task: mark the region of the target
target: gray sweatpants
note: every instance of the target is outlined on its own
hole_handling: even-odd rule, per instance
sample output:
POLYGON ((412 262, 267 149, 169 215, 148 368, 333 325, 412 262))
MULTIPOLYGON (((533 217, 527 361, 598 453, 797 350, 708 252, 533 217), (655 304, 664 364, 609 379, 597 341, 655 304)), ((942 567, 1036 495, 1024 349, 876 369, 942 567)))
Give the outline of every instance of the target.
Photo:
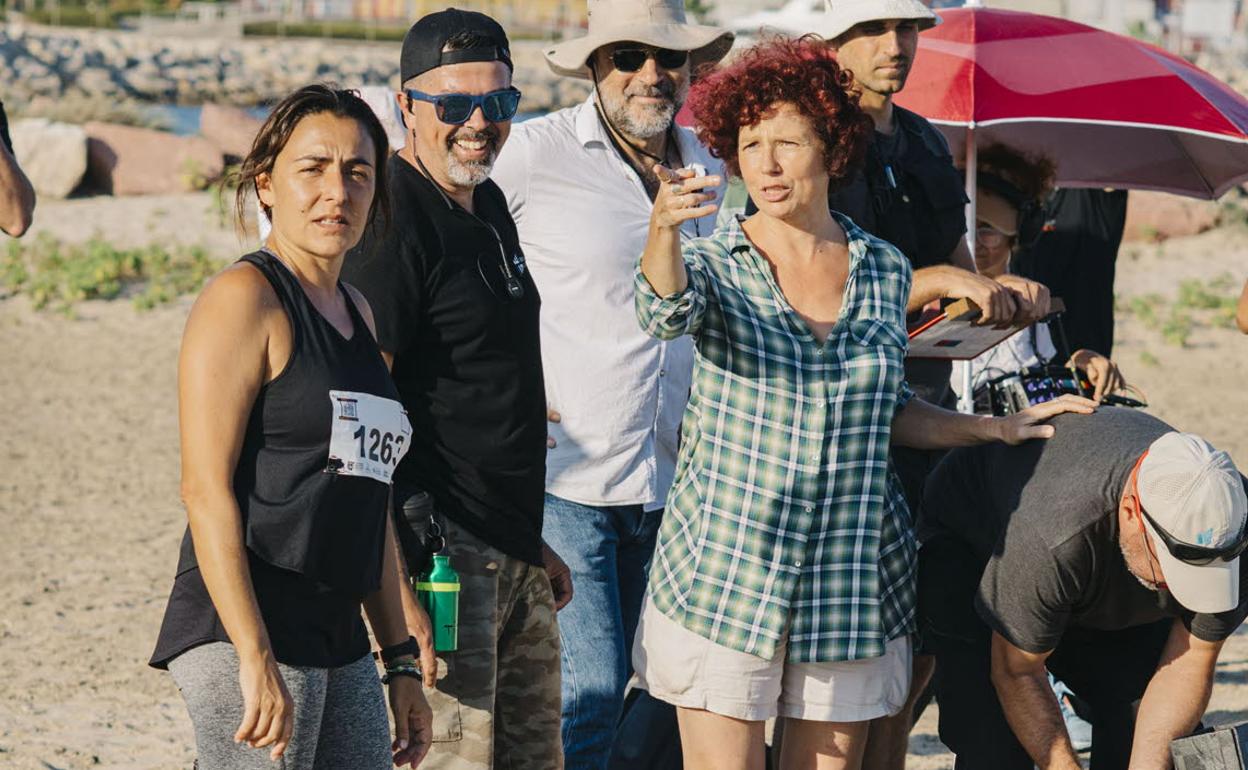
POLYGON ((198 770, 388 770, 391 766, 389 721, 382 687, 371 654, 349 664, 333 669, 278 665, 281 673, 295 705, 294 733, 284 755, 277 763, 269 760, 270 747, 255 749, 244 743, 235 744, 233 737, 243 718, 243 701, 238 679, 239 662, 233 645, 217 642, 194 647, 168 662, 169 669, 187 705, 195 733, 198 770))

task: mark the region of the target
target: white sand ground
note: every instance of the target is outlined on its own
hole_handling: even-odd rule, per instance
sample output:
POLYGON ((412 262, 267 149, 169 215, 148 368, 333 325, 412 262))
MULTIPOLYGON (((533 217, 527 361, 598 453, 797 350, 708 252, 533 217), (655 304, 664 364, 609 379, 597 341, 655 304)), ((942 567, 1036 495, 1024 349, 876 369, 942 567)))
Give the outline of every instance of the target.
MULTIPOLYGON (((0 300, 0 437, 0 677, 0 767, 27 770, 190 768, 193 750, 189 724, 170 678, 146 666, 172 576, 184 520, 177 497, 178 461, 175 408, 175 357, 189 298, 143 313, 126 302, 92 302, 80 306, 77 320, 33 310, 23 298, 0 300)), ((1226 329, 1198 329, 1187 348, 1169 346, 1133 318, 1120 316, 1117 356, 1127 376, 1147 390, 1157 415, 1229 449, 1243 467, 1248 467, 1248 338, 1226 329)), ((98 231, 120 246, 154 242, 203 243, 224 259, 241 253, 237 236, 216 224, 207 194, 119 200, 106 198, 44 203, 38 210, 36 229, 78 241, 98 231)), ((1118 292, 1124 297, 1155 292, 1172 297, 1181 278, 1211 278, 1228 271, 1241 281, 1248 273, 1248 230, 1224 230, 1156 246, 1128 247, 1120 261, 1118 292)), ((1216 723, 1248 719, 1248 636, 1236 636, 1223 653, 1208 719, 1216 723)), ((909 768, 952 768, 952 760, 935 737, 935 710, 925 716, 912 738, 909 768)))

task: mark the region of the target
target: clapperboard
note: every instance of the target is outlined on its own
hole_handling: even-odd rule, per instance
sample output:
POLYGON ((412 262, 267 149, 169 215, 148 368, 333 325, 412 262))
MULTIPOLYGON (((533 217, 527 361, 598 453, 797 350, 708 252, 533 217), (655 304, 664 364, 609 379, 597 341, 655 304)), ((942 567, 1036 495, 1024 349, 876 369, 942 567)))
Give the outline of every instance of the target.
MULTIPOLYGON (((956 361, 972 360, 1026 328, 1026 325, 1014 325, 999 329, 989 326, 979 326, 975 323, 981 316, 980 308, 968 299, 959 299, 945 307, 941 312, 926 320, 916 328, 909 330, 909 346, 907 357, 917 359, 932 359, 956 361)), ((1066 308, 1060 298, 1052 298, 1050 305, 1050 314, 1062 313, 1066 308)))
POLYGON ((1200 734, 1171 741, 1171 749, 1175 770, 1248 770, 1248 761, 1245 750, 1248 746, 1248 723, 1240 723, 1200 734))

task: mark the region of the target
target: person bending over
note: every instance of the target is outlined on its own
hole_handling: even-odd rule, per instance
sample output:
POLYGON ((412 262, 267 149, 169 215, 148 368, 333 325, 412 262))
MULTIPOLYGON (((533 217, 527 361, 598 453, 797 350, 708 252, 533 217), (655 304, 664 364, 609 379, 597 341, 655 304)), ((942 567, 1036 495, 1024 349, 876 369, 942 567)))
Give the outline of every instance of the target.
POLYGON ((957 755, 958 770, 1029 770, 1033 766, 1072 770, 1081 767, 1071 746, 1045 669, 1069 685, 1091 709, 1093 770, 1159 770, 1170 767, 1169 742, 1195 729, 1208 703, 1219 650, 1248 614, 1240 554, 1245 549, 1246 481, 1225 453, 1138 410, 1104 406, 1091 416, 1055 418, 1053 439, 1010 447, 995 445, 955 450, 940 464, 927 484, 919 577, 920 634, 924 651, 936 657, 941 740, 957 755))

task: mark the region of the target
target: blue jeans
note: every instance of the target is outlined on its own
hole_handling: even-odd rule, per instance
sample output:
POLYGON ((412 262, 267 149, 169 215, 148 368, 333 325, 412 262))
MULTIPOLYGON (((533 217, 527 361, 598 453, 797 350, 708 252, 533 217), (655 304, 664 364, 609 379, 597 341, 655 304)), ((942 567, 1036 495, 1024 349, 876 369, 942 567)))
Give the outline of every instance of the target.
POLYGON ((562 734, 566 770, 602 770, 606 767, 621 712, 626 685, 631 673, 631 651, 647 580, 647 567, 652 555, 662 511, 644 512, 641 505, 595 507, 579 504, 547 494, 545 500, 543 539, 571 568, 574 598, 558 615, 562 652, 562 734))

